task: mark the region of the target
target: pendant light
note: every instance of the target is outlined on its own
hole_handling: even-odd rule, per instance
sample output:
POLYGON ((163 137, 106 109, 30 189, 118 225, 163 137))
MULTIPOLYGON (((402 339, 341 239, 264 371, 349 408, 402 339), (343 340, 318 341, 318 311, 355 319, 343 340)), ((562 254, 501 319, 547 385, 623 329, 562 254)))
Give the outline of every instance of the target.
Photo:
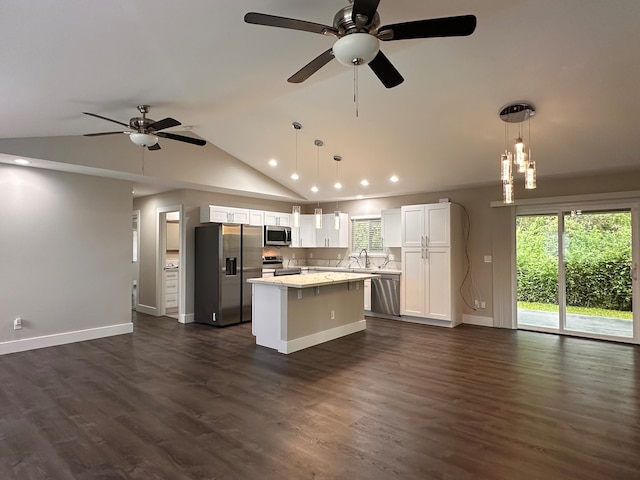
MULTIPOLYGON (((338 190, 342 188, 342 185, 339 180, 339 170, 338 170, 340 162, 342 161, 342 157, 336 154, 333 158, 336 163, 336 181, 333 187, 338 190)), ((338 205, 336 202, 336 209, 334 212, 334 229, 339 231, 341 224, 340 226, 341 218, 341 213, 338 207, 338 205)))
MULTIPOLYGON (((319 151, 321 146, 323 146, 323 141, 316 139, 314 142, 317 148, 317 159, 316 180, 316 184, 313 185, 311 190, 315 193, 317 193, 318 189, 317 185, 319 181, 319 151)), ((322 229, 322 214, 323 216, 322 208, 319 208, 319 202, 317 207, 314 211, 314 224, 316 229, 322 229)))
POLYGON ((524 173, 526 189, 532 189, 536 188, 536 165, 531 156, 531 142, 530 119, 535 113, 535 108, 531 104, 524 102, 516 102, 505 105, 500 111, 499 116, 505 123, 505 149, 500 159, 501 180, 503 188, 503 203, 514 203, 514 197, 513 171, 515 170, 519 173, 524 173), (518 123, 518 135, 514 142, 513 152, 509 150, 509 124, 518 123), (522 128, 523 121, 528 121, 528 140, 529 148, 527 149, 523 138, 524 134, 522 128))
MULTIPOLYGON (((298 132, 303 126, 298 122, 293 122, 292 125, 295 130, 295 168, 294 172, 290 177, 295 181, 299 179, 298 170, 298 132)), ((300 225, 300 209, 301 209, 299 205, 294 205, 292 208, 292 226, 297 229, 300 225)))

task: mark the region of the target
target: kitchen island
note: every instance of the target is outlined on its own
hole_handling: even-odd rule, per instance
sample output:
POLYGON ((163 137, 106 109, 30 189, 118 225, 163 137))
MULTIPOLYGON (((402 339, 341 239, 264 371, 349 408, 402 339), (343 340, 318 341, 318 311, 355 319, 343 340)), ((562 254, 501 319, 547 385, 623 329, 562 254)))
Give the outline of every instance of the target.
POLYGON ((305 275, 293 275, 265 278, 255 278, 247 280, 252 284, 252 331, 258 345, 274 349, 281 353, 287 354, 353 333, 364 330, 366 326, 364 315, 364 280, 377 277, 377 274, 363 273, 319 272, 305 275))

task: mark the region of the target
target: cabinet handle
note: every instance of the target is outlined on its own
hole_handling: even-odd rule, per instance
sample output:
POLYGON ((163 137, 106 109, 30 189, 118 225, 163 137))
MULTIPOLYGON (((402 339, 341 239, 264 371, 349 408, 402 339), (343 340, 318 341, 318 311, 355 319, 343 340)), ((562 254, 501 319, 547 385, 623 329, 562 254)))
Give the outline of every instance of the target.
POLYGON ((429 236, 426 236, 425 247, 428 247, 429 243, 429 236))

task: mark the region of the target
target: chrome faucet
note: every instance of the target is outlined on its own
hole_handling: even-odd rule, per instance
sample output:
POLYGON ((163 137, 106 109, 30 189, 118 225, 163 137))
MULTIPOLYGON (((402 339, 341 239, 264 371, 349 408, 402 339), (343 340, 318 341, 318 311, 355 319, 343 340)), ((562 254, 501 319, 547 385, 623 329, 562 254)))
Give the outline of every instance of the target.
POLYGON ((362 252, 366 253, 365 254, 365 268, 370 268, 370 262, 367 251, 364 247, 360 252, 358 257, 361 258, 362 252))

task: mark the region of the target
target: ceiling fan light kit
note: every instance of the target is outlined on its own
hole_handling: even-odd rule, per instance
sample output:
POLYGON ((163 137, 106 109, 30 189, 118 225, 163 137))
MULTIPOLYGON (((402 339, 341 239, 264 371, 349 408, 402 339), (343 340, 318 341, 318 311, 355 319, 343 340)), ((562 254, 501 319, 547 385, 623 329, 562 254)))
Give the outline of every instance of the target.
POLYGON ((366 33, 355 33, 341 38, 336 41, 333 47, 333 53, 336 59, 342 64, 346 66, 357 66, 370 63, 375 58, 379 51, 379 40, 375 37, 366 33))
POLYGON ((145 133, 138 133, 134 132, 129 134, 130 140, 135 144, 139 146, 145 147, 149 147, 154 145, 158 143, 159 138, 157 136, 145 133))
POLYGON ((499 116, 505 123, 505 149, 500 159, 501 178, 503 189, 503 202, 507 204, 514 203, 514 195, 513 172, 514 168, 519 173, 524 173, 524 177, 525 189, 535 189, 537 185, 536 174, 536 164, 532 157, 531 150, 531 137, 530 120, 535 114, 535 107, 531 104, 527 102, 512 102, 502 107, 499 112, 499 116), (509 148, 509 124, 518 123, 518 135, 515 140, 513 153, 509 148), (524 133, 521 124, 527 120, 528 130, 528 149, 523 139, 524 133))

